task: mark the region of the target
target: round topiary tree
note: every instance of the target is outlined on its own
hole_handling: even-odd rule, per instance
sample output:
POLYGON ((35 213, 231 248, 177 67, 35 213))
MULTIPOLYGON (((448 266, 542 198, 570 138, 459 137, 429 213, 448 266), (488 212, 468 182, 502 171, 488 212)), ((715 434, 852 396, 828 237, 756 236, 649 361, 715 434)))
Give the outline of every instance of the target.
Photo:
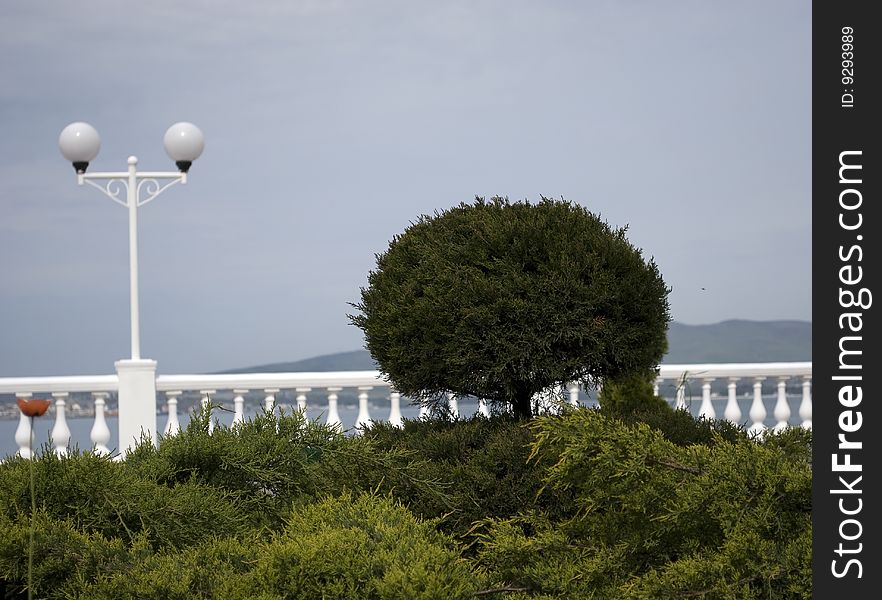
POLYGON ((527 418, 533 414, 532 398, 538 393, 575 380, 588 385, 656 368, 667 347, 666 333, 669 321, 668 290, 655 264, 625 239, 625 228, 614 229, 588 210, 573 203, 542 198, 539 203, 511 202, 496 196, 420 218, 392 241, 386 252, 377 256, 377 268, 369 273, 368 287, 361 290, 361 302, 353 305, 360 313, 349 317, 365 333, 366 346, 391 384, 400 392, 430 406, 441 403, 447 393, 482 398, 498 409, 511 409, 517 417, 527 418))

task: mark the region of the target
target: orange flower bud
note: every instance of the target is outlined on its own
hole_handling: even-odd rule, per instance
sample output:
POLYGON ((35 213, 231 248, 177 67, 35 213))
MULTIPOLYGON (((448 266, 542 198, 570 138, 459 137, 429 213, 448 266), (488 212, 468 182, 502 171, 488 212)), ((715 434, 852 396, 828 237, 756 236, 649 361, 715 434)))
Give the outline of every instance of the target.
POLYGON ((36 417, 44 415, 50 406, 50 401, 45 399, 26 399, 18 398, 17 403, 21 411, 25 416, 32 417, 36 417))

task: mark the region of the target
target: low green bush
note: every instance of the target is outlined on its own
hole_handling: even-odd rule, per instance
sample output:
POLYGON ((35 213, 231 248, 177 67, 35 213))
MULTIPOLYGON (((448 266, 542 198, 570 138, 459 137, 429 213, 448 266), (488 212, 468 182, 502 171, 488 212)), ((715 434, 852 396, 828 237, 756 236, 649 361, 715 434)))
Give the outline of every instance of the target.
POLYGON ((377 423, 366 429, 364 437, 374 443, 385 452, 394 449, 406 449, 422 459, 426 476, 443 484, 447 497, 443 503, 425 495, 419 489, 396 487, 391 492, 415 513, 425 518, 440 518, 439 527, 468 543, 472 526, 489 515, 509 517, 531 509, 540 509, 554 515, 566 514, 572 504, 566 494, 548 494, 537 498, 546 464, 540 461, 528 461, 534 433, 521 421, 505 415, 487 419, 479 415, 469 420, 441 419, 405 420, 403 428, 397 428, 387 423, 377 423))
POLYGON ((748 439, 749 435, 742 427, 725 420, 710 419, 703 417, 693 417, 686 409, 678 409, 674 410, 665 405, 665 408, 642 408, 628 412, 624 412, 613 409, 600 408, 600 412, 629 424, 643 423, 660 432, 667 440, 680 446, 688 446, 694 444, 713 445, 718 437, 732 443, 748 439))
POLYGON ((708 597, 763 598, 805 597, 811 587, 811 492, 810 433, 796 429, 755 442, 744 437, 730 443, 717 434, 712 445, 678 446, 644 423, 628 425, 599 411, 582 409, 559 417, 538 418, 533 425, 535 436, 532 457, 555 461, 543 476, 546 490, 573 492, 576 515, 556 522, 541 514, 525 514, 512 519, 493 518, 484 522, 479 537, 478 560, 501 581, 560 598, 661 598, 703 595, 708 597))
POLYGON ((142 533, 154 547, 183 547, 212 536, 215 529, 234 533, 244 531, 247 526, 241 506, 234 497, 212 486, 190 479, 163 485, 142 477, 127 463, 88 453, 72 453, 64 458, 48 451, 32 462, 17 457, 8 461, 0 467, 0 512, 13 521, 30 512, 29 468, 34 469, 36 507, 49 519, 70 522, 77 530, 87 534, 98 533, 107 538, 118 538, 129 544, 142 533))
POLYGON ((109 575, 96 578, 71 593, 71 597, 104 600, 135 598, 146 600, 183 600, 196 597, 230 600, 332 598, 336 600, 405 599, 471 599, 480 581, 466 561, 460 558, 453 540, 435 529, 432 522, 422 521, 387 497, 365 494, 356 497, 344 495, 299 507, 290 516, 284 527, 267 541, 224 539, 206 541, 184 552, 158 554, 144 557, 109 575))
POLYGON ((453 598, 473 596, 547 598, 804 598, 811 592, 811 432, 796 428, 751 439, 741 428, 667 409, 618 410, 609 405, 599 409, 564 409, 561 415, 539 417, 529 424, 506 417, 407 421, 401 429, 378 423, 351 437, 296 415, 263 416, 230 430, 219 426, 209 435, 207 418, 197 415, 188 429, 154 447, 143 443, 123 462, 79 452, 61 459, 49 451, 31 462, 15 458, 0 464, 0 598, 25 598, 30 525, 29 474, 34 469, 37 505, 34 521, 34 577, 36 598, 308 598, 453 598))
POLYGON ((256 594, 233 596, 231 591, 238 579, 248 573, 256 563, 260 545, 259 541, 250 536, 243 539, 229 538, 208 539, 185 550, 151 553, 148 548, 139 552, 136 546, 131 549, 129 562, 109 572, 101 573, 93 577, 86 577, 80 574, 66 586, 65 597, 84 600, 117 600, 123 598, 131 598, 141 600, 189 600, 193 598, 212 598, 228 600, 262 597, 256 594))
MULTIPOLYGON (((52 517, 39 510, 34 519, 34 568, 35 598, 63 598, 62 590, 69 589, 75 579, 90 580, 102 573, 111 573, 124 569, 130 562, 134 553, 133 548, 149 548, 149 543, 143 535, 134 537, 129 543, 119 538, 107 538, 99 533, 88 533, 81 530, 69 519, 52 517)), ((28 558, 31 523, 30 514, 16 514, 11 517, 5 513, 0 515, 0 589, 2 598, 27 598, 28 558)))
POLYGON ((289 599, 333 598, 342 600, 393 599, 448 599, 471 598, 480 581, 459 554, 452 539, 436 530, 432 521, 422 521, 390 498, 367 494, 356 497, 345 495, 302 507, 291 515, 286 527, 263 550, 253 571, 239 584, 243 590, 270 593, 289 599))
POLYGON ((407 489, 442 506, 450 505, 441 485, 427 477, 419 456, 405 449, 374 447, 372 440, 356 436, 346 436, 338 428, 307 420, 298 412, 283 415, 261 414, 232 428, 218 426, 209 434, 207 414, 197 410, 185 431, 163 439, 158 448, 149 443, 141 443, 126 461, 127 467, 143 478, 170 487, 187 482, 196 482, 224 492, 236 501, 244 517, 248 518, 252 526, 277 528, 293 503, 349 491, 407 489))
POLYGON ((619 414, 628 414, 640 411, 655 412, 671 411, 669 404, 654 392, 653 381, 655 377, 655 371, 646 373, 629 373, 618 380, 609 380, 604 383, 598 396, 598 403, 604 409, 613 411, 619 414))

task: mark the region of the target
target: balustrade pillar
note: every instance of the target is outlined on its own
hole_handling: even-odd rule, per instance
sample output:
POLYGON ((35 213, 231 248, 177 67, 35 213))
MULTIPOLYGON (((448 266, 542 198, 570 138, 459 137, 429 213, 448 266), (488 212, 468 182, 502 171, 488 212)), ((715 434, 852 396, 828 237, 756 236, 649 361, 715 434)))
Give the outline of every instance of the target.
POLYGON ((328 395, 328 410, 327 425, 341 429, 342 429, 342 421, 340 418, 338 408, 338 397, 337 392, 341 391, 342 387, 327 387, 328 395))
POLYGON ((275 408, 275 395, 279 393, 281 389, 275 388, 271 388, 263 390, 266 395, 264 401, 264 408, 267 413, 273 413, 275 408))
POLYGON ((175 391, 166 391, 167 421, 164 431, 164 436, 172 436, 177 435, 180 431, 180 424, 178 414, 178 397, 182 395, 182 391, 177 390, 175 391))
POLYGON ((676 391, 676 398, 675 409, 680 410, 688 410, 688 408, 685 399, 685 390, 687 383, 685 376, 678 384, 676 391))
POLYGON ((762 383, 766 377, 755 377, 753 387, 754 393, 749 415, 753 423, 748 430, 751 434, 758 435, 763 433, 766 429, 764 422, 767 414, 762 397, 762 383))
POLYGON ((66 400, 70 395, 66 392, 56 392, 51 394, 55 401, 56 412, 55 419, 55 423, 51 433, 52 441, 55 447, 56 454, 60 457, 68 455, 68 447, 70 440, 71 432, 67 423, 65 414, 66 400))
POLYGON ((477 412, 486 417, 490 417, 490 411, 486 401, 483 398, 479 400, 477 412))
POLYGON ((111 438, 111 433, 107 424, 105 416, 106 399, 110 395, 105 392, 92 392, 95 416, 94 422, 90 434, 90 438, 93 444, 93 453, 102 455, 111 453, 108 446, 111 438))
POLYGON ((579 385, 574 383, 569 385, 568 389, 569 393, 569 401, 571 405, 575 407, 579 405, 579 385))
POLYGON ((727 402, 724 412, 724 417, 729 421, 736 425, 740 423, 742 414, 737 401, 737 383, 740 379, 737 377, 731 377, 727 380, 729 381, 727 388, 728 393, 727 402))
POLYGON ((657 378, 654 382, 653 387, 653 391, 654 395, 658 396, 659 395, 660 385, 663 381, 663 379, 659 378, 657 378))
POLYGON ((788 376, 781 376, 778 378, 777 391, 777 400, 775 405, 773 414, 777 421, 774 430, 780 431, 787 427, 791 412, 787 398, 786 391, 786 383, 789 378, 788 376))
POLYGON ((370 425, 369 404, 368 406, 369 398, 369 391, 374 388, 371 386, 362 386, 358 388, 359 412, 355 424, 356 429, 370 425))
POLYGON ((803 376, 802 387, 802 399, 799 410, 799 415, 802 420, 802 427, 808 429, 812 429, 812 413, 811 376, 803 376))
POLYGON ((246 389, 233 389, 234 396, 233 400, 234 408, 234 415, 231 427, 234 427, 241 423, 244 423, 245 418, 244 415, 244 407, 245 401, 244 396, 249 393, 250 390, 246 389))
POLYGON ((703 417, 712 420, 716 418, 716 414, 711 401, 711 395, 713 378, 704 378, 702 386, 702 402, 699 411, 699 417, 703 417))
POLYGON ((307 392, 311 392, 311 388, 307 387, 295 388, 296 394, 297 394, 296 399, 298 410, 302 412, 304 419, 307 419, 307 392))
POLYGON ((448 407, 449 411, 453 418, 458 419, 459 417, 458 401, 456 395, 453 393, 447 393, 448 403, 448 407))
POLYGON ((202 395, 201 402, 202 411, 207 415, 208 421, 208 432, 210 436, 213 433, 214 429, 214 421, 212 417, 211 404, 211 395, 216 393, 216 390, 200 390, 200 394, 202 395))
POLYGON ((392 426, 399 428, 403 428, 403 422, 400 407, 400 393, 394 390, 390 392, 390 410, 389 421, 392 426))
MULTIPOLYGON (((31 426, 31 418, 26 416, 20 410, 19 417, 19 423, 15 433, 14 438, 19 449, 17 454, 26 460, 32 458, 33 453, 31 449, 33 432, 31 426)), ((23 400, 27 400, 32 397, 32 393, 19 393, 15 396, 23 400)))

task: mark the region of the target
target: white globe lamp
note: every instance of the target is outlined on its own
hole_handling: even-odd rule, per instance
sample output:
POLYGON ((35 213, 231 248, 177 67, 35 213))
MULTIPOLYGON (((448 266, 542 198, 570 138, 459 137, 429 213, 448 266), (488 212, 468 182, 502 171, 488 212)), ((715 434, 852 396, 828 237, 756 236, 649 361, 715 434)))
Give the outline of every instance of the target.
POLYGON ((192 123, 186 122, 178 122, 169 127, 164 136, 163 143, 168 156, 175 161, 176 165, 181 172, 186 173, 194 161, 202 154, 204 147, 204 137, 202 131, 192 123))
POLYGON ((100 137, 96 129, 88 123, 82 122, 75 122, 66 126, 62 131, 59 137, 59 145, 61 152, 66 159, 72 163, 77 173, 85 173, 89 164, 98 154, 100 147, 100 137))

